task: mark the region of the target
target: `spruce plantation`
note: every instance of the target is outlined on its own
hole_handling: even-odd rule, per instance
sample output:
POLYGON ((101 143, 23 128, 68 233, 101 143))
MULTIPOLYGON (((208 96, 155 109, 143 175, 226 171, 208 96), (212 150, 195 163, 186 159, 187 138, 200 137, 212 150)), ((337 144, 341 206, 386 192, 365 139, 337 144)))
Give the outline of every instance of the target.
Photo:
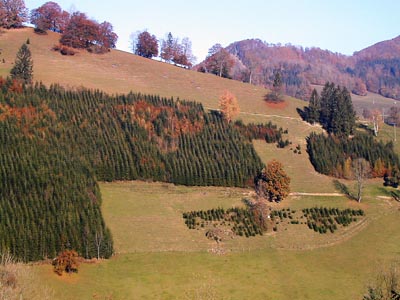
POLYGON ((224 122, 219 114, 205 112, 201 104, 146 95, 134 94, 110 96, 100 91, 85 90, 71 91, 55 85, 48 88, 43 85, 26 86, 10 79, 2 79, 0 86, 1 165, 1 199, 9 199, 1 202, 1 208, 6 217, 0 219, 2 229, 1 246, 3 250, 9 249, 12 255, 26 261, 36 260, 54 256, 65 247, 75 249, 82 257, 110 257, 113 252, 112 239, 100 212, 101 196, 98 189, 97 180, 103 181, 149 179, 188 185, 209 186, 236 186, 243 187, 251 185, 254 177, 263 166, 250 141, 254 138, 261 138, 267 142, 277 142, 283 131, 270 123, 257 125, 231 124, 224 122), (101 236, 101 243, 96 242, 96 236, 101 236), (23 217, 24 223, 18 221, 19 216, 23 217))

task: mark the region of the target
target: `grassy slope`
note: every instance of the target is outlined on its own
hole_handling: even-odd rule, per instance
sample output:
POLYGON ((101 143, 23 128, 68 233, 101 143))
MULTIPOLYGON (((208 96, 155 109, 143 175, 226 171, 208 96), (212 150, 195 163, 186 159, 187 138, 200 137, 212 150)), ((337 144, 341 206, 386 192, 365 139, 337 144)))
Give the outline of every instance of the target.
MULTIPOLYGON (((207 107, 218 108, 218 98, 226 88, 237 96, 242 110, 249 112, 268 113, 262 99, 266 92, 264 88, 216 77, 215 75, 203 74, 194 71, 186 70, 164 63, 150 60, 121 51, 114 50, 103 55, 93 55, 83 51, 71 57, 66 57, 50 50, 54 44, 58 43, 59 35, 51 32, 43 36, 34 34, 31 28, 17 30, 7 31, 0 36, 0 48, 2 52, 0 59, 5 58, 6 64, 0 63, 0 76, 7 75, 15 58, 15 54, 19 47, 29 38, 34 62, 34 80, 41 81, 46 84, 59 83, 66 86, 77 87, 82 86, 100 89, 110 93, 126 93, 130 91, 134 91, 184 99, 200 101, 207 107)), ((295 105, 291 105, 291 110, 285 110, 285 114, 296 116, 295 105)))

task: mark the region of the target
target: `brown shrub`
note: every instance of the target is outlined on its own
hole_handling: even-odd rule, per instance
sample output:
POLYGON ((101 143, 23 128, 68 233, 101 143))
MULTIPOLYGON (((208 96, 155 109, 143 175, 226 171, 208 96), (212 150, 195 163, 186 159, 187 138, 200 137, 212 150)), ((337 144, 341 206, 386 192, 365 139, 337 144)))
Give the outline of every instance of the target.
POLYGON ((59 52, 63 55, 73 56, 74 55, 77 53, 73 48, 60 44, 57 44, 53 46, 52 50, 58 52, 59 52))

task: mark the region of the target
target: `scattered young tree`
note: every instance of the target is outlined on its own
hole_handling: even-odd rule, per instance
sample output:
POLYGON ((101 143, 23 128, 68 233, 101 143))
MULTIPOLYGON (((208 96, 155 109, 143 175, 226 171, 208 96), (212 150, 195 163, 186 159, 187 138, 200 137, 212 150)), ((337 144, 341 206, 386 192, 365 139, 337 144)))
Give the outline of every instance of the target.
POLYGON ((283 167, 281 163, 275 160, 270 161, 266 167, 256 176, 254 181, 257 194, 261 197, 266 198, 270 201, 280 202, 289 195, 290 189, 290 178, 283 169, 283 167))
POLYGON ((22 0, 0 0, 0 27, 6 28, 6 29, 23 27, 23 23, 28 20, 28 10, 25 6, 25 2, 22 0))
POLYGON ((226 90, 220 97, 219 105, 222 115, 227 122, 230 123, 234 117, 235 117, 239 114, 240 110, 237 100, 237 99, 234 94, 226 90))
POLYGON ((134 48, 134 52, 135 54, 146 58, 150 58, 158 56, 158 43, 157 39, 155 35, 152 35, 146 30, 138 34, 136 43, 134 48))
POLYGON ((28 84, 32 82, 33 74, 33 64, 29 47, 24 43, 18 51, 14 65, 10 72, 12 78, 18 80, 22 81, 24 83, 28 84))
POLYGON ((61 276, 63 272, 70 273, 74 273, 78 272, 78 265, 79 267, 78 260, 78 253, 74 250, 65 250, 59 253, 59 254, 53 261, 54 272, 61 276))
POLYGON ((32 10, 30 16, 30 20, 33 25, 35 25, 35 29, 37 32, 44 33, 48 30, 61 33, 64 31, 67 24, 66 22, 69 20, 69 12, 63 11, 61 7, 57 3, 53 2, 47 2, 41 6, 37 8, 32 10))
POLYGON ((352 163, 352 170, 356 181, 357 193, 357 201, 361 203, 362 197, 362 190, 364 189, 365 181, 370 177, 371 173, 371 168, 370 164, 366 159, 362 158, 356 158, 352 163))

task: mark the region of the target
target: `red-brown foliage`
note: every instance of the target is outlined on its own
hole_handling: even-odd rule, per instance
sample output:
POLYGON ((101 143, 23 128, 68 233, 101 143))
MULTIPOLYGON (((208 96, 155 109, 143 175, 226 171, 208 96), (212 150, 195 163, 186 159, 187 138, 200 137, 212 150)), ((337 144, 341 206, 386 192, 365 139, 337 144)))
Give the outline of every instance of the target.
POLYGON ((52 2, 47 2, 38 8, 32 10, 30 19, 31 23, 35 25, 35 32, 43 33, 47 30, 51 30, 57 32, 63 32, 69 20, 69 13, 62 10, 58 3, 52 2))
MULTIPOLYGON (((142 127, 146 130, 150 138, 155 140, 159 144, 161 149, 165 151, 171 151, 176 149, 178 139, 180 135, 199 132, 204 127, 204 120, 202 119, 196 121, 192 121, 185 116, 178 116, 170 106, 155 106, 145 101, 139 101, 129 105, 120 105, 115 108, 122 113, 122 117, 138 123, 142 127), (167 121, 162 128, 162 132, 157 132, 161 128, 155 128, 155 121, 159 118, 160 114, 164 115, 163 119, 167 121), (167 136, 170 140, 168 143, 165 138, 167 136)), ((178 104, 180 112, 187 113, 189 109, 189 107, 183 104, 178 104)))
POLYGON ((205 61, 197 66, 197 70, 201 72, 208 72, 220 75, 222 70, 222 60, 215 55, 224 51, 236 58, 232 60, 233 64, 229 69, 229 77, 238 80, 273 88, 274 74, 276 70, 282 70, 283 91, 287 94, 301 99, 308 100, 311 93, 311 85, 323 85, 327 82, 334 82, 359 95, 366 95, 367 90, 400 100, 400 83, 398 79, 400 75, 400 36, 392 40, 382 42, 356 53, 352 56, 347 56, 318 48, 303 48, 299 46, 274 44, 269 44, 257 39, 239 41, 217 51, 212 51, 205 61))
POLYGON ((53 261, 54 272, 59 275, 61 276, 63 272, 70 273, 74 272, 74 273, 78 272, 78 267, 79 265, 78 260, 79 256, 77 252, 74 250, 65 250, 60 253, 59 254, 53 261))
POLYGON ((135 54, 146 58, 150 58, 158 56, 158 43, 157 39, 155 35, 151 35, 148 31, 143 31, 138 35, 137 40, 135 46, 135 54))
POLYGON ((28 20, 28 10, 25 6, 24 0, 13 0, 11 1, 0 1, 0 26, 9 29, 14 28, 18 28, 23 27, 23 23, 28 20))
POLYGON ((59 52, 63 55, 72 56, 76 54, 77 52, 74 48, 66 46, 61 44, 58 44, 53 46, 52 50, 59 52))
POLYGON ((47 124, 46 120, 55 120, 56 116, 54 112, 47 105, 43 104, 37 108, 32 106, 20 107, 13 107, 6 104, 0 104, 0 122, 1 122, 7 119, 15 119, 17 125, 20 126, 24 135, 29 137, 33 135, 34 129, 44 132, 47 128, 47 124))
POLYGON ((60 40, 62 45, 74 48, 91 49, 91 52, 100 53, 106 52, 110 48, 115 48, 118 37, 113 31, 113 26, 108 22, 104 22, 100 24, 95 21, 88 18, 86 14, 80 12, 76 12, 72 14, 70 19, 60 40))

